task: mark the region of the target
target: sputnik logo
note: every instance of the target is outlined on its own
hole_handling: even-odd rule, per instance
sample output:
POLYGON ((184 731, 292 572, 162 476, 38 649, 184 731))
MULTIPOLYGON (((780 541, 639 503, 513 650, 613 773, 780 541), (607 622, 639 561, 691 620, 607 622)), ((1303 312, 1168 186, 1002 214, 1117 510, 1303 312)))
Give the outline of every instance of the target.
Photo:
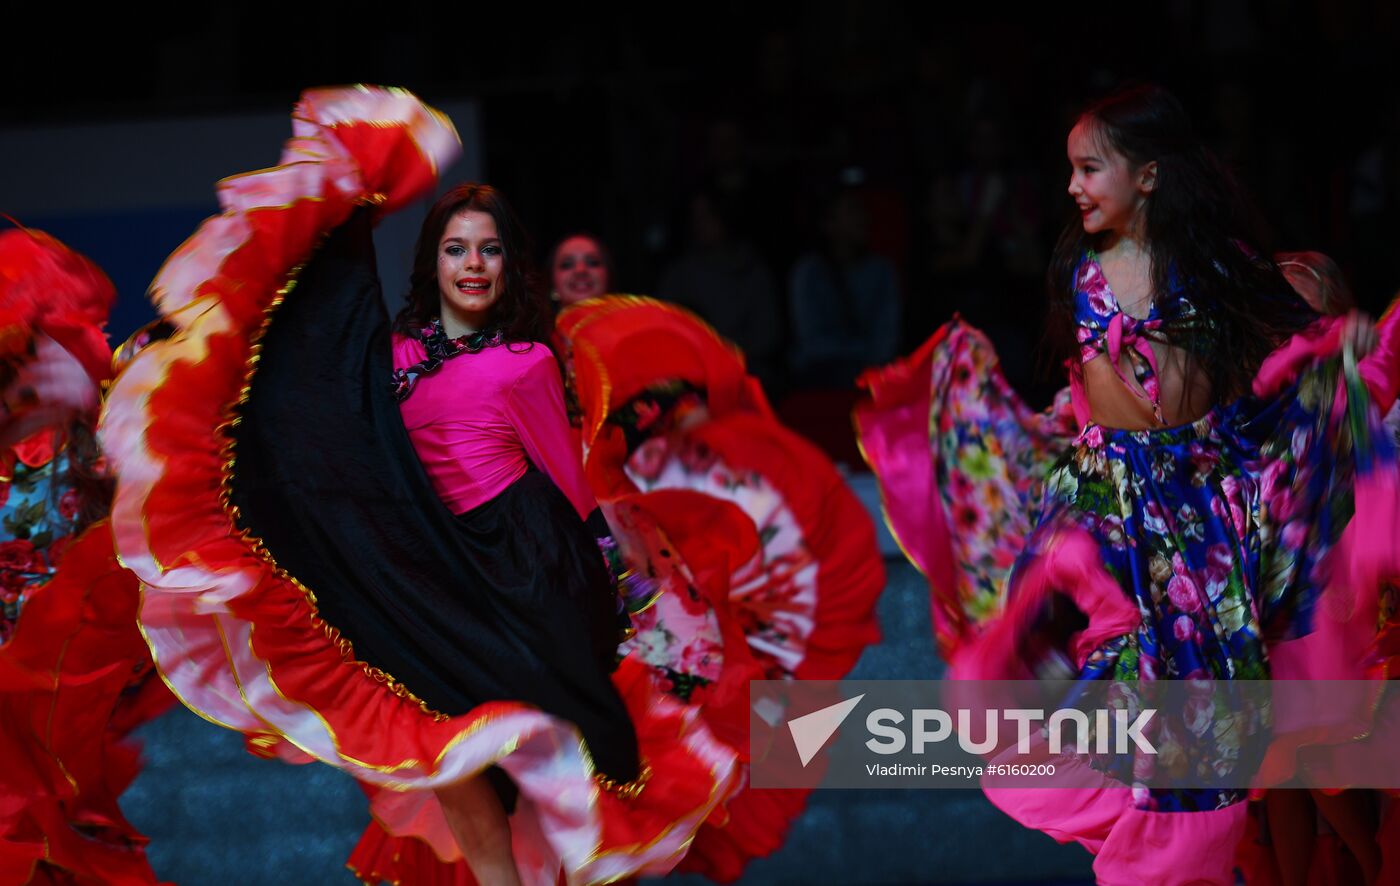
POLYGON ((831 737, 864 697, 864 693, 853 698, 840 702, 788 721, 788 726, 798 752, 801 764, 805 768, 813 757, 824 747, 831 737))

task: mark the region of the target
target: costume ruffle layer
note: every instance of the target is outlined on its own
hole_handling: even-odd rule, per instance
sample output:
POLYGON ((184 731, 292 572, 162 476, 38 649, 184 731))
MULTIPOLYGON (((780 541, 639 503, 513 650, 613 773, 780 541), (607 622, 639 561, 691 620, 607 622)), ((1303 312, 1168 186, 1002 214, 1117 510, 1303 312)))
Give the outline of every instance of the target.
MULTIPOLYGON (((123 815, 116 800, 140 770, 139 746, 126 738, 133 728, 165 711, 174 702, 156 676, 135 622, 139 594, 137 580, 116 562, 109 525, 101 520, 79 535, 74 532, 101 491, 77 482, 66 433, 50 425, 0 453, 0 506, 6 539, 0 549, 0 769, 0 883, 152 884, 157 881, 144 855, 145 838, 123 815)), ((110 377, 110 350, 102 331, 116 291, 97 265, 45 233, 22 227, 0 233, 0 355, 9 367, 43 372, 45 336, 81 365, 95 385, 110 377)), ((25 408, 6 409, 4 424, 24 420, 25 408)))
MULTIPOLYGON (((873 607, 885 581, 872 524, 829 460, 816 448, 775 421, 756 380, 746 374, 741 355, 694 315, 668 304, 634 296, 613 296, 576 305, 561 314, 557 331, 573 372, 572 382, 583 412, 586 465, 600 498, 684 489, 734 504, 749 517, 760 536, 760 560, 751 564, 735 560, 729 600, 756 655, 773 678, 836 679, 848 672, 865 647, 879 638, 873 607), (622 430, 608 422, 628 401, 657 384, 681 381, 704 391, 705 421, 665 434, 655 434, 629 454, 622 430)), ((671 538, 693 533, 694 548, 725 543, 723 538, 696 520, 682 528, 672 517, 671 538)))
POLYGON ((110 378, 110 348, 102 331, 116 294, 112 283, 96 264, 42 231, 22 228, 0 232, 0 355, 12 360, 32 356, 33 337, 37 332, 53 339, 81 363, 94 382, 110 378))
POLYGON ((7 883, 48 882, 134 886, 158 882, 145 857, 146 838, 124 817, 116 800, 139 772, 139 748, 124 738, 132 727, 165 710, 171 700, 158 680, 152 683, 148 652, 134 624, 139 595, 136 579, 117 563, 107 522, 95 524, 65 549, 56 574, 29 597, 9 641, 0 646, 0 758, 7 762, 0 774, 0 881, 7 883))
MULTIPOLYGON (((1290 882, 1301 882, 1309 886, 1340 886, 1364 882, 1364 874, 1344 840, 1335 833, 1318 833, 1312 839, 1311 860, 1300 881, 1294 871, 1288 880, 1281 874, 1273 845, 1278 838, 1269 834, 1267 824, 1257 804, 1252 804, 1244 835, 1237 851, 1235 864, 1239 879, 1245 886, 1278 886, 1290 882)), ((1381 857, 1380 870, 1374 881, 1379 886, 1393 886, 1400 881, 1400 805, 1392 801, 1383 813, 1375 838, 1381 857)))
MULTIPOLYGON (((693 596, 689 623, 661 609, 654 626, 645 613, 633 648, 656 669, 664 687, 700 706, 708 723, 747 758, 751 728, 759 728, 744 704, 724 703, 725 693, 679 686, 675 676, 709 671, 721 681, 755 678, 841 679, 879 634, 873 606, 886 582, 870 519, 824 454, 776 422, 757 382, 745 372, 742 356, 697 317, 672 305, 637 296, 611 296, 570 307, 560 314, 556 335, 582 414, 583 442, 590 481, 601 501, 642 503, 705 590, 693 596), (704 392, 704 420, 669 432, 637 428, 646 440, 629 453, 625 433, 614 418, 638 395, 678 381, 704 392), (680 496, 711 500, 713 515, 684 504, 680 496), (702 619, 717 620, 722 643, 706 637, 702 619), (736 649, 735 637, 747 641, 747 655, 736 649)), ((806 792, 748 789, 735 796, 702 829, 680 867, 723 882, 738 878, 750 859, 769 855, 781 845, 791 821, 805 808, 806 792)))
MULTIPOLYGON (((625 645, 624 673, 638 698, 645 698, 659 688, 685 699, 711 732, 745 763, 748 755, 748 680, 763 678, 763 672, 750 653, 736 620, 727 615, 728 578, 732 562, 747 562, 757 555, 758 539, 747 516, 730 504, 687 491, 664 491, 602 503, 612 535, 630 552, 645 559, 649 576, 663 589, 651 606, 632 616, 637 638, 625 645), (692 526, 707 526, 714 536, 702 536, 688 529, 692 526), (695 545, 698 538, 707 538, 712 543, 695 545), (669 533, 684 541, 678 544, 669 533)), ((465 862, 443 862, 425 841, 391 838, 377 822, 365 832, 348 865, 364 881, 464 886, 475 882, 465 862)), ((689 862, 712 823, 707 821, 681 863, 689 862)), ((772 830, 767 817, 756 830, 761 837, 772 830)), ((799 794, 794 801, 799 812, 805 795, 799 794)), ((384 792, 367 789, 373 798, 384 792)))
POLYGON ((882 368, 866 371, 858 381, 870 396, 856 408, 854 417, 861 450, 879 482, 886 522, 904 553, 928 580, 935 637, 945 660, 998 609, 1006 578, 1031 529, 1031 499, 1047 470, 1078 432, 1067 390, 1045 412, 1035 412, 1025 405, 1003 376, 993 346, 983 333, 957 318, 944 325, 913 355, 882 368))
POLYGON ((461 859, 431 789, 499 766, 521 792, 513 827, 517 860, 527 882, 590 882, 669 870, 729 787, 733 755, 701 728, 693 714, 661 698, 620 669, 616 679, 633 716, 650 777, 640 794, 627 799, 602 788, 575 726, 536 708, 509 701, 484 703, 459 716, 438 715, 391 675, 356 658, 353 646, 319 616, 315 593, 280 568, 258 539, 241 529, 229 499, 234 454, 229 431, 257 365, 261 333, 283 298, 295 298, 299 271, 325 237, 366 204, 386 212, 423 194, 459 147, 447 120, 403 91, 358 87, 307 92, 294 112, 293 133, 278 167, 225 180, 219 187, 223 213, 207 222, 166 262, 152 293, 177 332, 138 355, 117 380, 104 413, 103 440, 120 476, 114 512, 118 552, 146 586, 140 619, 158 668, 181 700, 208 720, 246 733, 250 749, 293 762, 320 760, 347 771, 373 790, 375 817, 397 837, 419 837, 445 862, 461 859))
MULTIPOLYGON (((744 513, 760 540, 756 555, 727 573, 728 599, 712 604, 729 631, 739 631, 759 672, 754 679, 840 679, 849 672, 864 649, 880 637, 873 606, 886 581, 868 516, 827 460, 808 443, 762 416, 735 414, 715 418, 686 432, 645 442, 627 463, 628 477, 650 495, 684 490, 732 505, 744 513)), ((749 788, 727 803, 724 817, 708 822, 680 867, 725 882, 738 878, 749 860, 771 854, 781 846, 791 821, 805 808, 806 792, 749 788)), ((692 525, 690 533, 671 531, 682 549, 716 544, 719 527, 713 523, 692 525)), ((717 735, 738 734, 746 751, 755 724, 746 706, 732 708, 735 730, 716 725, 717 735)), ((712 723, 709 699, 697 696, 712 723)))

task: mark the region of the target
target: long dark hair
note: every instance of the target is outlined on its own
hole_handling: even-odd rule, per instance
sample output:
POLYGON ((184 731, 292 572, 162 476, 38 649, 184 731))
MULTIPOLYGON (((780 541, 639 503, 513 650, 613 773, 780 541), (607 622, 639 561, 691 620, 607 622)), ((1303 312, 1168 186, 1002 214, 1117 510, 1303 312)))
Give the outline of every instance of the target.
MULTIPOLYGON (((1156 161, 1156 186, 1147 198, 1144 232, 1150 258, 1153 294, 1160 297, 1180 285, 1208 322, 1172 342, 1186 348, 1189 363, 1205 369, 1215 400, 1230 400, 1246 392, 1260 363, 1278 344, 1316 318, 1292 290, 1275 265, 1267 259, 1258 213, 1231 174, 1199 139, 1181 103, 1163 87, 1147 83, 1120 90, 1088 106, 1078 118, 1101 145, 1116 152, 1136 167, 1156 161)), ((1096 246, 1102 235, 1087 235, 1076 212, 1059 237, 1046 278, 1050 299, 1047 345, 1059 360, 1076 354, 1073 299, 1074 275, 1086 250, 1096 246)))
POLYGON ((430 209, 423 223, 415 250, 406 304, 394 320, 394 331, 406 335, 414 335, 439 315, 440 295, 437 277, 438 249, 444 229, 454 214, 471 210, 485 212, 493 216, 504 254, 504 270, 501 295, 493 308, 490 325, 501 329, 506 342, 526 342, 545 341, 550 331, 549 316, 532 258, 533 246, 529 235, 502 194, 486 183, 466 183, 449 190, 430 209))

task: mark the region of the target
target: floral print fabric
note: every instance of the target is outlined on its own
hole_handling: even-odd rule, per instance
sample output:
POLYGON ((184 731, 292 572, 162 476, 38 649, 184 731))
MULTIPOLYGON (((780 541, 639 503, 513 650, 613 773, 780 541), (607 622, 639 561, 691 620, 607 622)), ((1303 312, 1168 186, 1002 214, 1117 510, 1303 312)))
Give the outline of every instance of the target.
POLYGON ((656 489, 691 489, 737 505, 754 520, 763 554, 736 570, 731 579, 730 593, 731 611, 738 618, 749 644, 767 668, 766 679, 781 679, 794 671, 804 655, 805 640, 812 631, 816 618, 818 561, 805 543, 802 528, 780 495, 757 471, 736 470, 723 462, 720 454, 698 442, 684 437, 664 436, 650 439, 633 453, 626 466, 627 475, 644 491, 656 489))
MULTIPOLYGON (((935 606, 964 621, 963 643, 975 639, 981 625, 1003 612, 1020 576, 1065 527, 1083 530, 1095 541, 1105 569, 1142 614, 1139 629, 1099 646, 1082 661, 1070 661, 1061 644, 1026 641, 1023 654, 1059 658, 1061 675, 1085 680, 1268 679, 1270 644, 1309 634, 1314 607, 1327 581, 1327 556, 1351 517, 1353 478, 1375 459, 1393 458, 1393 445, 1358 378, 1343 372, 1341 355, 1318 361, 1282 392, 1266 399, 1248 397, 1219 407, 1195 423, 1161 430, 1121 431, 1090 424, 1074 435, 1063 395, 1048 413, 1031 413, 1004 384, 989 343, 976 331, 962 325, 949 334, 934 366, 930 433, 939 495, 945 507, 957 566, 955 588, 934 588, 935 606)), ((1141 792, 1139 808, 1160 810, 1212 809, 1242 799, 1237 792, 1141 792)), ((1184 734, 1174 737, 1183 759, 1230 759, 1230 748, 1184 734)), ((1047 610, 1034 629, 1053 634, 1055 615, 1047 610)), ((1046 674, 1047 660, 1031 666, 1046 674)))
POLYGON ((1007 578, 1031 531, 1033 503, 1044 475, 1059 454, 1072 442, 1076 431, 1068 391, 1063 391, 1049 410, 1040 414, 1029 410, 1005 380, 992 345, 981 332, 956 319, 950 323, 941 353, 933 355, 930 388, 933 394, 928 420, 937 492, 949 521, 949 533, 955 566, 953 587, 934 587, 934 616, 942 652, 946 655, 1000 609, 1007 578))
POLYGON ((0 644, 9 639, 24 603, 32 593, 52 578, 58 561, 71 539, 78 508, 77 492, 55 479, 67 476, 67 458, 62 452, 35 466, 28 464, 10 451, 0 461, 0 557, 0 644))
MULTIPOLYGON (((1082 260, 1075 275, 1074 312, 1081 363, 1086 363, 1102 354, 1107 356, 1110 365, 1128 389, 1138 396, 1146 396, 1158 421, 1165 424, 1160 403, 1161 394, 1156 359, 1150 342, 1155 341, 1198 350, 1204 346, 1203 333, 1207 332, 1207 320, 1183 294, 1178 287, 1162 305, 1154 302, 1147 318, 1137 318, 1123 312, 1104 275, 1095 253, 1091 249, 1082 260), (1130 384, 1120 368, 1121 356, 1127 356, 1137 385, 1130 384)), ((1071 366, 1071 378, 1078 378, 1078 368, 1071 366)))
MULTIPOLYGON (((1357 379, 1344 380, 1339 357, 1310 367, 1291 388, 1265 401, 1246 398, 1218 408, 1194 424, 1162 430, 1114 431, 1090 424, 1047 475, 1037 527, 1026 556, 1034 557, 1041 537, 1066 521, 1095 537, 1105 567, 1143 614, 1139 629, 1093 651, 1079 669, 1078 679, 1153 680, 1157 679, 1216 680, 1269 678, 1269 645, 1311 633, 1315 605, 1327 583, 1326 558, 1350 518, 1354 475, 1376 457, 1394 457, 1376 411, 1369 404, 1357 379)), ((1217 766, 1236 757, 1241 730, 1214 728, 1208 718, 1194 725, 1178 723, 1166 742, 1185 763, 1207 761, 1217 766)), ((1244 798, 1241 791, 1141 791, 1138 808, 1158 810, 1212 809, 1244 798)))

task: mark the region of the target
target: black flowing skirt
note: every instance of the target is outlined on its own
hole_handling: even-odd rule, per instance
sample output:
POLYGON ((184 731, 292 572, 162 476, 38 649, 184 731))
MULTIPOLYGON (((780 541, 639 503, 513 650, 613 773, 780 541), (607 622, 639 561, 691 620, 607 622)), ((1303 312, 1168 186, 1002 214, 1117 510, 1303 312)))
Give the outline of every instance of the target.
POLYGON ((231 495, 243 528, 262 539, 277 564, 314 593, 321 616, 353 644, 355 658, 384 670, 438 713, 458 716, 487 701, 527 702, 577 725, 599 770, 615 780, 630 781, 638 775, 637 743, 630 718, 609 676, 615 660, 617 619, 613 586, 594 537, 563 493, 540 471, 531 469, 495 498, 461 515, 452 515, 437 496, 410 442, 390 387, 392 366, 389 325, 375 266, 368 212, 360 212, 328 238, 267 324, 250 388, 235 425, 231 495))

